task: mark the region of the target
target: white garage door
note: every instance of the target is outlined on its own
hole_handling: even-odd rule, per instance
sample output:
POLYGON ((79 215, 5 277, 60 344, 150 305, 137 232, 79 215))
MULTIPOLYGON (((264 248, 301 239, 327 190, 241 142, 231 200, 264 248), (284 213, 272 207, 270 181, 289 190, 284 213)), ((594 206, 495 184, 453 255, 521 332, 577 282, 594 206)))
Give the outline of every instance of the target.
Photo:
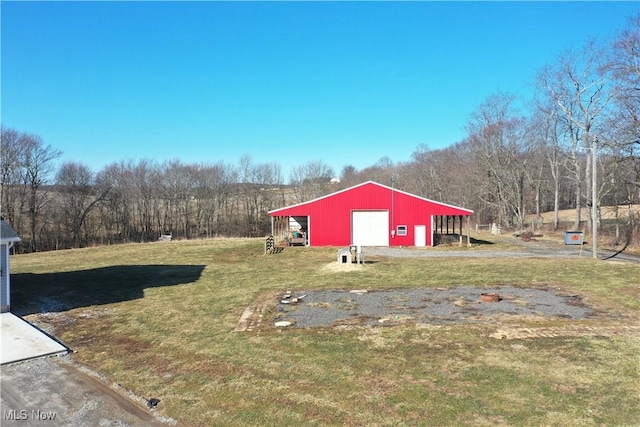
POLYGON ((388 211, 352 211, 352 244, 364 246, 389 246, 389 215, 388 211))

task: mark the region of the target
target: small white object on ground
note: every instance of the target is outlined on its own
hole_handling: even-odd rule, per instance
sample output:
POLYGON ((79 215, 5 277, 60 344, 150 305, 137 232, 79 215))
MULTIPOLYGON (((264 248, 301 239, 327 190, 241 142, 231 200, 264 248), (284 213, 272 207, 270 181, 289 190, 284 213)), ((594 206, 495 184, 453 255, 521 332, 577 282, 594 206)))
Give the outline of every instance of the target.
POLYGON ((285 327, 290 326, 294 323, 290 321, 277 321, 279 322, 275 322, 275 326, 278 327, 285 327))

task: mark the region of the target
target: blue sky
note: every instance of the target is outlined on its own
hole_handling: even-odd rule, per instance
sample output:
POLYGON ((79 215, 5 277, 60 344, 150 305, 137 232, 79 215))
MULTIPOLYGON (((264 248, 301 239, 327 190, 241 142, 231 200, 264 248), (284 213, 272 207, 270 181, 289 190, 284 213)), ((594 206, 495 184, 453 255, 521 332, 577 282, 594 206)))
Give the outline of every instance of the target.
POLYGON ((628 17, 640 11, 639 2, 124 2, 1 2, 1 115, 2 125, 41 136, 47 144, 64 151, 61 160, 82 162, 96 172, 112 162, 145 159, 236 164, 242 155, 249 154, 255 163, 275 162, 281 165, 285 182, 292 167, 321 159, 338 173, 347 164, 362 170, 387 155, 393 162, 408 161, 420 143, 439 149, 463 140, 467 118, 486 97, 499 89, 530 98, 534 73, 566 49, 580 47, 589 37, 608 38, 624 27, 628 17))

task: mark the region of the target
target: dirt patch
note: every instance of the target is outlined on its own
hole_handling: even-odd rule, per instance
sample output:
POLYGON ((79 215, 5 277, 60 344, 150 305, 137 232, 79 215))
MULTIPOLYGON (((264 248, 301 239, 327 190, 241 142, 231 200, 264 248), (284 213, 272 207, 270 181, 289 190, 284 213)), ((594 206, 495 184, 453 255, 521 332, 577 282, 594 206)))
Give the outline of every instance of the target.
POLYGON ((637 299, 640 299, 640 286, 631 286, 629 287, 622 288, 621 287, 620 292, 631 296, 637 299))
MULTIPOLYGON (((462 286, 453 288, 433 288, 378 290, 307 290, 295 292, 301 298, 295 303, 282 300, 282 295, 263 295, 253 304, 245 309, 235 331, 249 331, 276 327, 275 323, 297 328, 330 327, 387 326, 398 324, 431 325, 442 325, 464 322, 468 323, 505 322, 519 323, 523 321, 562 320, 568 321, 605 318, 607 314, 585 303, 580 295, 574 294, 552 286, 527 287, 505 286, 486 288, 471 286, 462 286), (498 302, 482 302, 482 294, 494 293, 500 296, 498 302)), ((510 337, 518 335, 510 332, 505 335, 510 337)), ((497 331, 496 337, 506 334, 497 331)))
POLYGON ((323 271, 333 273, 360 271, 365 268, 364 264, 350 263, 342 263, 332 262, 323 267, 323 271))
POLYGON ((593 336, 608 337, 616 335, 630 335, 637 336, 640 332, 640 326, 636 325, 595 326, 583 325, 563 325, 565 326, 549 327, 526 328, 518 327, 500 327, 493 333, 489 335, 491 338, 511 340, 518 339, 546 338, 563 337, 570 337, 593 336))
POLYGON ((273 309, 274 305, 273 301, 275 297, 273 294, 266 294, 261 296, 251 305, 245 308, 234 331, 251 331, 259 329, 261 327, 264 316, 269 309, 273 309))

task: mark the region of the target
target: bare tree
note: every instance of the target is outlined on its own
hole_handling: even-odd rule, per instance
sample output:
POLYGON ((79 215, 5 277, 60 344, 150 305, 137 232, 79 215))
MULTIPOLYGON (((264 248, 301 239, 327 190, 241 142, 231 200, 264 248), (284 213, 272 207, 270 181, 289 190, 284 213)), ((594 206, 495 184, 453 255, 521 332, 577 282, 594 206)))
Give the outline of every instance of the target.
POLYGON ((440 150, 430 150, 427 145, 421 144, 412 155, 412 162, 407 166, 405 181, 411 182, 405 189, 416 194, 442 201, 444 201, 444 185, 443 181, 444 177, 441 171, 440 150))
POLYGON ((177 159, 162 163, 160 167, 161 184, 162 188, 162 198, 165 204, 164 209, 164 216, 162 222, 165 231, 170 231, 179 237, 189 238, 190 220, 190 208, 192 193, 192 184, 190 181, 190 172, 188 166, 177 159))
POLYGON ((327 194, 332 191, 331 180, 334 175, 333 169, 320 159, 315 161, 311 161, 293 168, 290 174, 289 183, 295 187, 295 198, 297 202, 304 202, 327 194))
POLYGON ((134 187, 133 171, 135 167, 132 161, 126 162, 122 161, 116 163, 110 164, 97 174, 96 182, 102 187, 111 189, 104 201, 98 208, 100 212, 101 223, 105 231, 105 237, 108 243, 118 243, 127 242, 134 238, 135 233, 133 200, 136 198, 134 187))
POLYGON ((224 203, 225 186, 228 185, 226 181, 226 166, 220 162, 215 164, 203 164, 197 165, 194 175, 195 182, 196 198, 195 215, 196 213, 196 223, 199 234, 210 238, 220 231, 220 227, 222 218, 222 214, 218 211, 224 203))
POLYGON ((397 167, 391 159, 387 156, 383 156, 374 164, 361 170, 359 176, 361 181, 374 181, 387 186, 392 185, 392 179, 397 180, 396 171, 397 167))
POLYGON ((256 164, 249 155, 245 155, 240 158, 239 167, 240 184, 242 184, 243 204, 245 211, 245 222, 251 236, 265 235, 270 227, 270 218, 267 212, 275 206, 276 200, 281 200, 284 196, 281 192, 282 178, 281 167, 275 163, 268 163, 256 164))
POLYGON ((515 115, 514 108, 515 95, 498 92, 485 100, 471 117, 468 126, 470 136, 469 141, 475 153, 475 157, 483 169, 485 187, 479 190, 479 196, 482 201, 496 208, 497 221, 510 224, 512 214, 518 225, 522 227, 526 213, 525 204, 525 184, 529 158, 526 150, 525 139, 526 123, 524 118, 515 115))
POLYGON ((141 159, 135 164, 130 164, 126 173, 129 193, 129 201, 126 203, 131 207, 132 221, 131 225, 140 240, 144 240, 157 238, 159 234, 157 228, 160 224, 161 209, 160 204, 162 200, 159 190, 161 182, 160 173, 159 171, 160 167, 157 163, 149 159, 141 159))
POLYGON ((627 25, 612 42, 606 66, 610 71, 613 79, 614 93, 612 108, 608 109, 604 122, 599 131, 605 156, 600 156, 602 169, 605 165, 607 169, 599 172, 602 177, 598 200, 614 207, 616 231, 616 239, 628 244, 636 240, 640 240, 640 223, 632 208, 633 204, 640 200, 640 13, 629 18, 627 25), (618 208, 623 204, 627 204, 627 233, 621 234, 621 227, 624 222, 618 208))
MULTIPOLYGON (((602 49, 594 41, 590 41, 579 51, 568 50, 558 58, 557 64, 544 68, 539 75, 540 85, 545 88, 557 107, 559 112, 566 121, 568 131, 577 149, 580 142, 584 150, 597 150, 597 145, 593 133, 594 127, 615 93, 611 88, 611 76, 609 70, 602 61, 606 56, 602 49)), ((592 184, 591 176, 592 172, 592 156, 586 156, 586 165, 584 173, 586 185, 586 198, 590 204, 598 202, 590 199, 592 184)), ((576 198, 581 196, 579 189, 581 180, 576 176, 576 198)), ((576 222, 579 221, 580 208, 576 206, 576 222)), ((575 169, 578 174, 579 168, 576 162, 575 169)))
POLYGON ((0 145, 2 153, 0 157, 0 189, 1 197, 0 204, 2 217, 9 221, 16 229, 21 229, 21 216, 16 213, 22 201, 26 201, 26 187, 20 185, 22 174, 22 165, 24 146, 22 139, 25 135, 22 135, 14 129, 4 127, 0 127, 1 141, 0 145))
POLYGON ((629 20, 628 27, 623 30, 614 41, 608 67, 611 71, 614 84, 616 88, 614 101, 619 112, 617 125, 628 136, 621 143, 629 143, 640 138, 640 12, 629 20))
POLYGON ((53 161, 62 155, 61 151, 56 149, 49 145, 45 145, 41 137, 29 134, 25 134, 21 139, 23 146, 23 164, 24 172, 23 181, 28 190, 29 196, 28 205, 30 228, 30 240, 29 244, 32 252, 38 251, 38 246, 37 241, 38 237, 40 215, 42 208, 49 202, 48 192, 44 190, 43 186, 48 182, 54 169, 54 165, 53 161))
POLYGON ((70 237, 72 246, 77 247, 81 246, 81 231, 89 214, 96 205, 104 200, 111 188, 110 186, 102 187, 96 185, 95 176, 86 165, 74 162, 65 162, 59 169, 56 175, 56 182, 62 203, 63 217, 67 225, 67 230, 70 237))
POLYGON ((343 189, 356 185, 360 182, 357 169, 352 165, 345 165, 342 169, 339 177, 340 179, 339 187, 343 189))
POLYGON ((552 182, 553 202, 553 229, 557 231, 559 224, 560 196, 560 187, 565 169, 565 164, 568 159, 564 151, 560 140, 560 136, 564 131, 558 111, 554 104, 549 105, 548 98, 546 99, 538 100, 532 121, 533 125, 531 132, 535 140, 535 145, 538 149, 539 153, 545 158, 548 165, 547 171, 552 182))
POLYGON ((631 191, 640 197, 640 143, 640 12, 629 19, 627 27, 618 36, 614 41, 609 66, 612 72, 616 89, 614 103, 617 108, 612 113, 607 127, 611 132, 609 139, 616 144, 629 168, 635 171, 634 176, 627 184, 636 187, 631 191))

